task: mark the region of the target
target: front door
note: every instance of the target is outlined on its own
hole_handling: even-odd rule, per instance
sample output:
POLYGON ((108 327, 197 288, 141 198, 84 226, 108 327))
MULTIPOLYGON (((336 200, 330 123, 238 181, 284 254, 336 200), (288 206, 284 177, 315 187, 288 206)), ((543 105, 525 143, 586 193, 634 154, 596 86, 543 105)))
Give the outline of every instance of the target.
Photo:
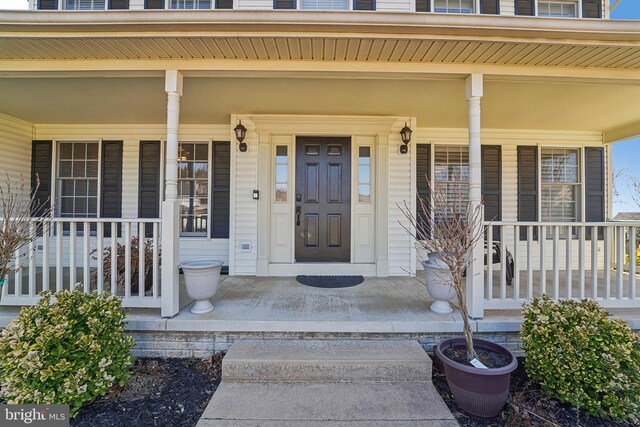
POLYGON ((296 209, 295 213, 296 241, 295 257, 297 262, 350 262, 350 218, 351 210, 350 149, 351 139, 347 137, 296 137, 296 209))

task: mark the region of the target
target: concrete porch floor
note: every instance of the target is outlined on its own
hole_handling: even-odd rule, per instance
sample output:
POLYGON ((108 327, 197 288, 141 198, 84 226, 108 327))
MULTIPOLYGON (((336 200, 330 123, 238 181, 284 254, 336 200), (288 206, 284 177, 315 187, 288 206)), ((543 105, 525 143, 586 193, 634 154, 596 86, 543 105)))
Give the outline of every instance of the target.
MULTIPOLYGON (((332 289, 316 288, 299 284, 294 277, 258 277, 224 276, 218 292, 212 301, 216 308, 212 312, 202 315, 190 314, 191 303, 184 294, 184 286, 181 275, 181 311, 171 319, 160 318, 159 309, 129 309, 127 330, 136 331, 220 332, 353 333, 384 334, 405 333, 461 333, 464 325, 457 309, 450 315, 438 315, 428 309, 432 301, 422 283, 411 277, 368 278, 360 285, 350 288, 332 289)), ((485 318, 471 321, 475 331, 480 333, 507 332, 518 332, 522 321, 520 310, 485 310, 485 318)), ((633 329, 640 329, 640 309, 610 309, 611 314, 624 318, 633 329)), ((0 307, 0 327, 4 326, 18 315, 19 307, 0 307)))

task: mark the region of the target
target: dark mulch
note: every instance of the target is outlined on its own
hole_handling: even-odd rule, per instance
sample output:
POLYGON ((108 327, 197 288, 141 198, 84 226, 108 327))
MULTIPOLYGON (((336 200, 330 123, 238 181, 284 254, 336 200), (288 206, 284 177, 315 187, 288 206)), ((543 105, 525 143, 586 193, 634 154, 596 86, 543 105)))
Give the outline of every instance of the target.
POLYGON ((179 427, 195 426, 221 380, 221 368, 222 354, 216 354, 207 360, 197 359, 138 359, 133 369, 133 373, 123 388, 115 387, 107 395, 87 404, 71 422, 72 427, 126 427, 166 426, 179 427))
POLYGON ((558 426, 567 427, 627 427, 622 424, 586 415, 582 412, 558 402, 550 397, 532 380, 525 373, 524 358, 520 357, 518 361, 518 367, 511 375, 510 398, 501 414, 491 419, 478 419, 466 414, 455 402, 448 387, 441 362, 434 358, 433 371, 433 383, 458 422, 461 427, 542 427, 558 426))

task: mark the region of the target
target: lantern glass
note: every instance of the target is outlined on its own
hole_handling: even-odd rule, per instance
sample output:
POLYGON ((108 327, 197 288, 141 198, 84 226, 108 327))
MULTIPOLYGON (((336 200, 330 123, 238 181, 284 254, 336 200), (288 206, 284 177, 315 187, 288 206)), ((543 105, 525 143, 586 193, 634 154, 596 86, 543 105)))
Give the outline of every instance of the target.
POLYGON ((239 142, 242 142, 245 138, 247 129, 243 126, 241 122, 234 128, 234 130, 236 138, 239 142))
POLYGON ((400 132, 402 141, 404 144, 408 144, 410 142, 411 138, 412 131, 405 123, 405 125, 400 132))

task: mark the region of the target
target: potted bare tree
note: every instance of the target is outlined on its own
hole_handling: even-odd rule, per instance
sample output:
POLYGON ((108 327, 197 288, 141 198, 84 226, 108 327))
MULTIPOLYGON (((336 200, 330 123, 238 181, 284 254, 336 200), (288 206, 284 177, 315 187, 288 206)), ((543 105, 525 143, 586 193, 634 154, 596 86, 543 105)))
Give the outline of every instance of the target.
POLYGON ((461 192, 449 192, 448 196, 439 188, 427 180, 430 197, 427 201, 418 195, 417 215, 406 203, 400 208, 410 224, 401 224, 422 248, 442 266, 446 268, 449 286, 454 290, 463 323, 464 338, 456 338, 445 340, 435 348, 435 353, 444 365, 448 384, 456 401, 461 408, 473 415, 485 418, 496 416, 502 409, 508 397, 509 392, 510 374, 517 366, 517 361, 513 354, 505 348, 489 341, 474 338, 465 298, 466 272, 473 259, 473 248, 478 244, 483 244, 485 233, 482 204, 474 207, 461 192))
POLYGON ((35 189, 31 190, 24 177, 20 176, 20 183, 14 183, 7 172, 4 185, 0 185, 0 215, 1 219, 0 230, 0 288, 4 285, 8 275, 13 271, 20 268, 14 261, 14 257, 19 256, 31 257, 35 255, 29 252, 20 255, 20 249, 34 241, 43 233, 48 232, 52 212, 49 200, 41 201, 37 196, 37 190, 40 180, 36 177, 35 189), (33 218, 37 218, 37 223, 33 222, 33 218))

